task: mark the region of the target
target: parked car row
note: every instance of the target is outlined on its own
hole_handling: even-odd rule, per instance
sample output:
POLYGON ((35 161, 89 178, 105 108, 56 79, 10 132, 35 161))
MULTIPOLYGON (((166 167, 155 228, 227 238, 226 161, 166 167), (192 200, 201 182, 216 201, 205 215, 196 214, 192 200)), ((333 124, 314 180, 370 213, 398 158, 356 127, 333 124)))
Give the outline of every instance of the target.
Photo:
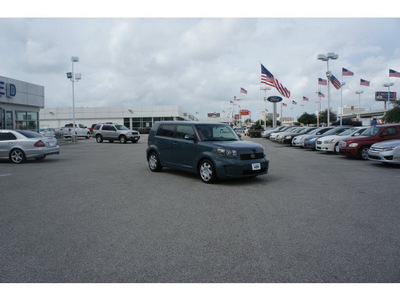
POLYGON ((387 163, 400 164, 400 124, 388 124, 366 127, 361 126, 357 127, 344 126, 312 127, 282 126, 268 132, 264 132, 262 136, 270 139, 270 140, 297 147, 340 154, 349 157, 382 162, 387 163))

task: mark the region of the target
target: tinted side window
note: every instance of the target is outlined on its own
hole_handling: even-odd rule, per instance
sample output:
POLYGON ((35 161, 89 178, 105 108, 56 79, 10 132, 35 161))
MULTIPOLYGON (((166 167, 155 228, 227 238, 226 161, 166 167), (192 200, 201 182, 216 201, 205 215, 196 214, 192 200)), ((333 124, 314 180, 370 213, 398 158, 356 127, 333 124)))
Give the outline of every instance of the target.
POLYGON ((110 131, 115 131, 115 128, 113 126, 109 125, 104 125, 103 128, 103 130, 110 131))
POLYGON ((5 133, 0 133, 0 141, 11 140, 16 140, 16 137, 11 133, 7 132, 5 133))
POLYGON ((189 125, 177 125, 176 130, 176 137, 182 139, 184 139, 184 136, 187 134, 194 135, 195 133, 193 127, 189 125))
POLYGON ((383 134, 387 133, 389 135, 396 135, 397 133, 396 128, 394 127, 388 127, 390 128, 385 128, 382 132, 383 134))
POLYGON ((94 130, 99 130, 99 129, 101 125, 99 124, 100 125, 96 125, 94 128, 94 130))
POLYGON ((170 137, 174 137, 175 129, 176 125, 170 124, 163 124, 158 128, 157 135, 159 136, 170 137))

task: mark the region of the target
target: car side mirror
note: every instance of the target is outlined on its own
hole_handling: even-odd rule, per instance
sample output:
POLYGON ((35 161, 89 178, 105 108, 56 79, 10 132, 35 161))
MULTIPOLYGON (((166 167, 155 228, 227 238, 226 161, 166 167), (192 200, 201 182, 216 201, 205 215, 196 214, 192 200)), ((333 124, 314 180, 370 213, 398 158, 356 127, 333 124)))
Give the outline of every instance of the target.
POLYGON ((383 132, 380 134, 380 138, 381 136, 382 138, 387 136, 390 134, 387 132, 383 132))
POLYGON ((195 141, 196 139, 194 135, 192 134, 185 134, 184 139, 187 140, 191 140, 195 141))

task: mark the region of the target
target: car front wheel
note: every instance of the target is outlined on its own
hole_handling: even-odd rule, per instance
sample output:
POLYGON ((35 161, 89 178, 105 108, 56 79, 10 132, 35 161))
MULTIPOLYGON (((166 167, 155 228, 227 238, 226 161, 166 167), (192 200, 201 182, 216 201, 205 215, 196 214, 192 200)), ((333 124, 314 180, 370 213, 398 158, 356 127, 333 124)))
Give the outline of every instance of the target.
POLYGON ((96 142, 98 143, 102 143, 103 141, 103 139, 101 135, 97 135, 96 138, 96 142))
POLYGON ((121 135, 120 138, 120 142, 121 144, 125 144, 127 141, 126 137, 123 135, 121 135))
POLYGON ((359 158, 363 159, 364 160, 368 160, 368 151, 369 147, 367 146, 362 147, 359 151, 359 158))
POLYGON ((150 153, 148 159, 148 164, 151 171, 155 172, 159 172, 162 170, 162 166, 158 157, 157 153, 155 153, 154 151, 150 153))
POLYGON ((206 159, 200 163, 199 170, 199 174, 203 182, 208 183, 214 183, 216 180, 216 173, 215 168, 213 164, 210 160, 206 159))
POLYGON ((10 156, 9 157, 11 161, 12 162, 16 164, 20 164, 20 163, 24 162, 25 158, 25 153, 20 149, 14 149, 10 152, 10 156))

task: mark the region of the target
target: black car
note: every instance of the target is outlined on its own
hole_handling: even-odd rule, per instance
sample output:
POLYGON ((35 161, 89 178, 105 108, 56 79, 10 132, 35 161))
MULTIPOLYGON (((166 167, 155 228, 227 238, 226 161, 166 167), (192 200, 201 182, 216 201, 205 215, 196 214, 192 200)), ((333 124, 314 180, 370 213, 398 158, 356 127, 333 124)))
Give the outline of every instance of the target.
POLYGON ((292 139, 296 136, 300 135, 307 134, 311 131, 317 128, 315 127, 308 127, 303 129, 298 132, 289 134, 283 137, 282 143, 286 144, 290 144, 292 147, 292 139))

